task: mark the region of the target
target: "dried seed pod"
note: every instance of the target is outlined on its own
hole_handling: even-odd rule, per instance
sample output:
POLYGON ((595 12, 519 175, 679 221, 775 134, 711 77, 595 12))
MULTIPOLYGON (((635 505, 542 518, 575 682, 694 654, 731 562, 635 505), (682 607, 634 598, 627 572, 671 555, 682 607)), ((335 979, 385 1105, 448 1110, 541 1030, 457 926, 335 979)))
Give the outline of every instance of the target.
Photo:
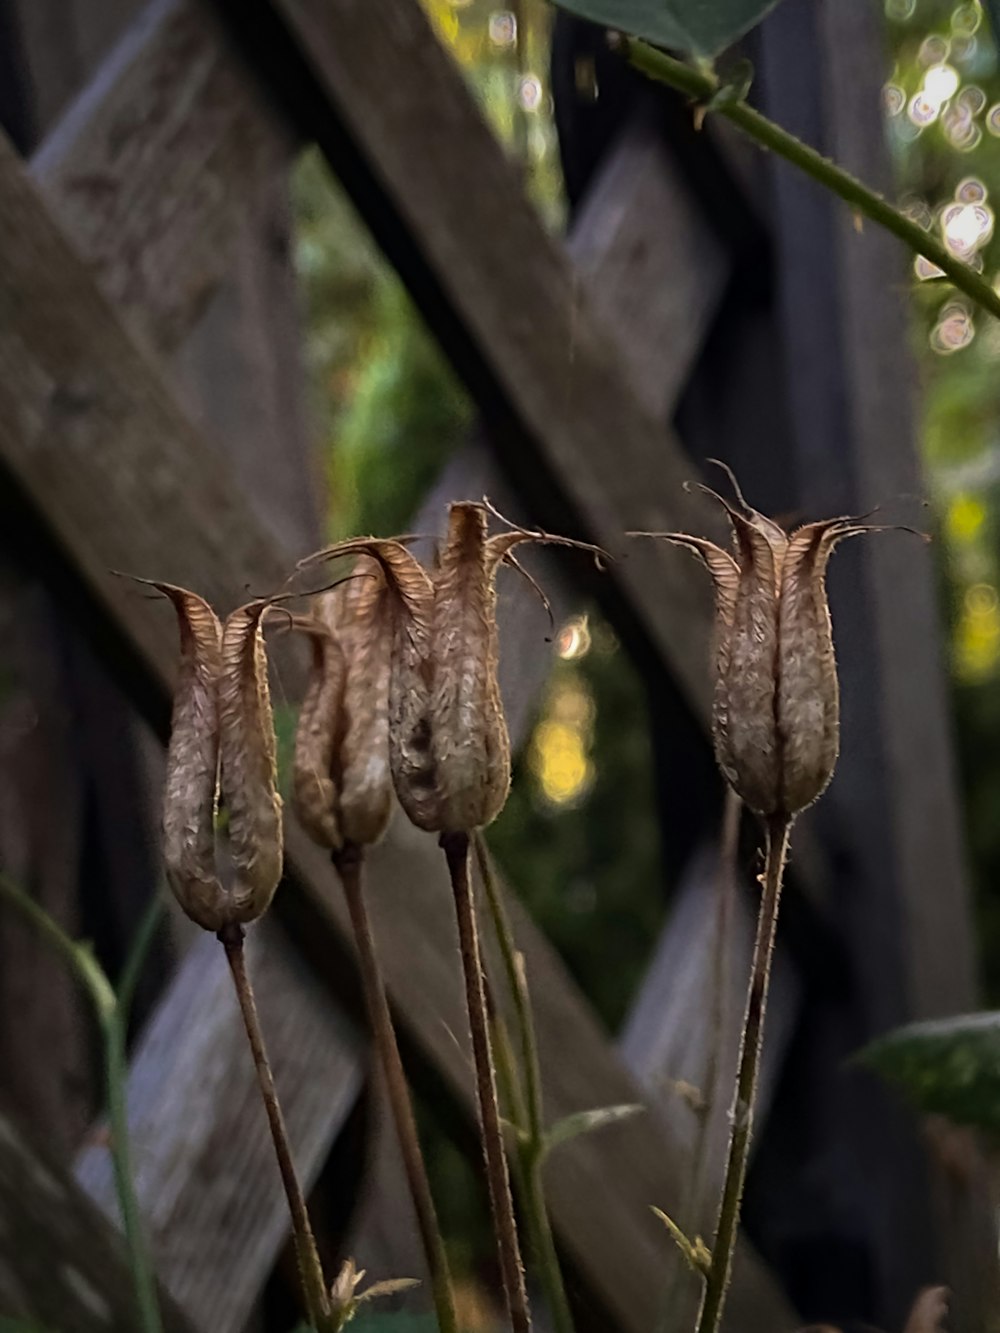
POLYGON ((545 533, 516 527, 493 537, 487 535, 488 505, 461 501, 449 507, 449 529, 439 561, 429 573, 399 540, 361 539, 332 547, 303 563, 365 552, 380 564, 385 584, 380 603, 391 642, 391 672, 389 684, 389 751, 393 783, 404 810, 416 826, 433 832, 465 832, 493 821, 505 802, 510 780, 509 741, 498 688, 495 579, 500 563, 513 563, 512 547, 530 541, 596 548, 545 533))
POLYGON ((433 645, 433 688, 428 719, 434 748, 438 809, 435 829, 446 832, 467 831, 490 824, 504 806, 510 785, 510 746, 497 678, 498 654, 495 575, 501 557, 489 548, 486 511, 482 505, 463 503, 450 506, 448 534, 434 578, 433 645))
POLYGON ((252 921, 266 910, 281 875, 282 855, 281 804, 275 781, 275 742, 260 621, 270 602, 261 599, 235 610, 222 627, 209 605, 196 594, 170 584, 141 580, 169 597, 177 613, 181 637, 181 657, 168 753, 163 825, 165 861, 169 880, 180 905, 196 923, 213 932, 252 921), (215 865, 215 828, 220 782, 229 812, 229 832, 236 882, 232 888, 223 887, 215 865))
POLYGON ((222 639, 222 668, 219 680, 221 791, 229 813, 229 841, 237 879, 230 893, 234 921, 244 924, 259 917, 269 905, 281 877, 283 848, 282 805, 277 789, 276 747, 261 621, 269 601, 257 600, 237 609, 225 621, 222 639))
POLYGON ((293 783, 296 811, 313 840, 337 852, 347 843, 362 846, 378 842, 391 817, 392 783, 389 760, 389 699, 393 622, 388 586, 378 561, 362 555, 353 576, 319 597, 314 616, 293 619, 293 627, 308 633, 312 642, 312 667, 297 731, 293 783))
POLYGON ((343 697, 343 730, 339 745, 340 815, 344 839, 357 845, 372 845, 382 837, 391 816, 393 787, 389 756, 389 704, 394 628, 389 589, 378 561, 362 555, 351 578, 332 591, 322 611, 342 644, 346 667, 343 697))
POLYGON ((827 563, 838 541, 874 528, 853 518, 837 518, 804 526, 788 536, 775 522, 748 506, 736 487, 736 507, 702 487, 724 506, 732 524, 734 540, 731 554, 704 539, 681 533, 633 534, 659 537, 694 550, 708 567, 715 585, 717 673, 713 712, 713 730, 717 762, 730 785, 751 809, 762 815, 790 817, 816 801, 832 778, 839 747, 839 692, 825 582, 827 563))
POLYGON ((299 714, 293 765, 293 802, 298 818, 313 840, 328 849, 337 850, 343 846, 338 799, 338 787, 334 777, 334 765, 342 726, 343 698, 346 667, 343 650, 329 629, 316 616, 293 619, 292 625, 310 637, 312 658, 308 683, 299 714))
POLYGON ((221 669, 221 626, 210 606, 197 595, 170 584, 153 583, 175 606, 180 630, 181 655, 173 707, 171 734, 167 752, 163 826, 163 852, 169 884, 184 912, 205 929, 218 930, 225 921, 225 897, 217 875, 215 857, 215 821, 219 758, 219 734, 217 684, 221 669))

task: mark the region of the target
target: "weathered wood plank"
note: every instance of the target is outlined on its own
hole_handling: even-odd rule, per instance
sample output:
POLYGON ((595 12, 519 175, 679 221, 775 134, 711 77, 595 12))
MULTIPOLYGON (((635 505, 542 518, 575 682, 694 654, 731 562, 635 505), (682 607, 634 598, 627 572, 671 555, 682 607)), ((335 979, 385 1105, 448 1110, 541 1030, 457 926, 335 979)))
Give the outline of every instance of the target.
MULTIPOLYGON (((190 1312, 198 1327, 223 1331, 241 1329, 288 1230, 285 1201, 224 953, 214 938, 202 935, 188 952, 170 988, 173 1002, 159 1007, 131 1061, 128 1093, 136 1187, 143 1204, 156 1270, 180 1307, 190 1312)), ((276 921, 249 935, 248 964, 261 1005, 261 1018, 295 1158, 308 1189, 363 1083, 364 1040, 307 969, 303 968, 276 921)), ((76 1179, 110 1217, 118 1217, 109 1153, 100 1142, 86 1146, 76 1162, 76 1179)))
MULTIPOLYGON (((76 1185, 41 1157, 12 1121, 0 1117, 0 1317, 29 1319, 71 1333, 136 1333, 136 1315, 131 1296, 131 1280, 121 1240, 76 1185)), ((161 1297, 164 1333, 192 1333, 192 1326, 168 1298, 161 1297)))
MULTIPOLYGON (((247 587, 275 586, 285 562, 172 403, 45 212, 8 147, 0 154, 0 418, 0 460, 62 548, 72 553, 84 589, 140 670, 132 684, 151 701, 160 728, 165 724, 164 689, 176 648, 169 609, 128 591, 106 571, 120 565, 197 585, 223 608, 233 605, 247 587)), ((619 1140, 568 1148, 552 1177, 555 1217, 562 1237, 587 1274, 596 1296, 627 1329, 648 1327, 663 1259, 662 1236, 645 1218, 648 1198, 668 1196, 678 1165, 669 1136, 649 1122, 619 1140), (601 1209, 583 1217, 578 1204, 581 1191, 603 1199, 601 1209)), ((453 1035, 465 1031, 446 896, 441 892, 439 854, 427 839, 400 828, 373 862, 373 902, 392 996, 407 1031, 444 1076, 468 1115, 473 1114, 467 1062, 453 1035)), ((553 1112, 636 1095, 630 1082, 549 949, 522 915, 517 926, 535 976, 553 1112), (578 1053, 571 1069, 556 1056, 570 1045, 578 1053)), ((319 950, 334 981, 343 965, 346 916, 326 858, 290 823, 288 837, 289 888, 280 896, 281 910, 303 948, 319 950)), ((785 1308, 757 1265, 748 1259, 738 1292, 744 1329, 772 1329, 785 1308), (761 1303, 753 1314, 749 1275, 761 1303)))
POLYGON ((80 253, 88 259, 101 286, 133 330, 162 352, 180 345, 232 263, 232 245, 248 205, 286 163, 293 144, 280 123, 257 96, 208 7, 193 0, 152 0, 103 62, 94 77, 32 157, 32 173, 80 253))
MULTIPOLYGON (((752 896, 735 869, 723 870, 717 848, 704 847, 692 860, 672 902, 670 914, 620 1039, 619 1048, 626 1066, 642 1086, 654 1114, 668 1120, 687 1157, 687 1174, 666 1209, 689 1235, 711 1236, 715 1224, 731 1127, 731 1105, 755 930, 752 896)), ((774 962, 756 1111, 757 1124, 766 1124, 771 1101, 798 1019, 801 989, 795 966, 780 946, 774 962)), ((678 1272, 667 1328, 680 1333, 694 1326, 699 1288, 678 1272)))

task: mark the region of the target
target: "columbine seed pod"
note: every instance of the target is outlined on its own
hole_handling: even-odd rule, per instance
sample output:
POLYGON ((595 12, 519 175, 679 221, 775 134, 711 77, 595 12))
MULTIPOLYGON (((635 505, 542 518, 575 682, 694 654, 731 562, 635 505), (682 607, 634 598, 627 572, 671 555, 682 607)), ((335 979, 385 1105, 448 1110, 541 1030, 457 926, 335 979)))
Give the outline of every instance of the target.
POLYGON ((696 551, 714 579, 716 598, 717 675, 713 711, 713 732, 717 761, 727 781, 750 808, 761 815, 791 817, 818 799, 832 778, 839 747, 839 692, 825 582, 828 560, 839 540, 874 529, 848 516, 805 525, 788 535, 779 525, 746 504, 734 480, 736 507, 703 486, 727 511, 735 535, 731 554, 708 540, 682 533, 634 534, 659 537, 696 551))
POLYGON ((257 600, 233 611, 224 624, 222 640, 222 670, 219 682, 220 757, 222 795, 229 812, 229 841, 236 877, 229 896, 234 919, 241 924, 255 919, 265 912, 281 879, 283 854, 282 802, 277 790, 276 741, 270 700, 261 620, 270 603, 266 600, 257 600))
POLYGON ((168 749, 163 824, 167 877, 182 909, 200 926, 213 931, 253 921, 267 909, 281 875, 282 853, 281 806, 275 779, 275 746, 260 621, 269 603, 260 600, 236 610, 222 627, 210 606, 196 594, 169 584, 153 583, 174 605, 181 630, 181 659, 168 749), (215 822, 221 773, 222 791, 229 811, 229 837, 235 874, 231 888, 221 884, 215 861, 215 822))
POLYGON ((175 606, 180 631, 181 655, 173 707, 171 734, 167 752, 163 821, 163 854, 170 887, 186 914, 207 929, 217 930, 223 923, 220 915, 221 895, 215 860, 215 822, 219 756, 219 737, 217 684, 221 671, 221 626, 211 607, 199 596, 171 584, 154 584, 175 606))
POLYGON ((386 582, 378 562, 362 555, 353 576, 322 596, 312 617, 295 619, 293 626, 309 634, 312 645, 312 667, 297 729, 293 786, 298 817, 315 841, 337 852, 347 843, 364 847, 380 840, 391 815, 392 783, 389 760, 389 689, 391 665, 392 619, 386 582))
POLYGON ((503 807, 510 784, 510 748, 497 679, 496 572, 504 561, 517 567, 512 547, 530 541, 597 549, 575 541, 516 527, 491 537, 487 534, 488 507, 480 502, 461 502, 449 505, 449 528, 439 560, 428 572, 399 540, 361 539, 334 546, 303 563, 363 552, 377 560, 384 574, 386 623, 391 635, 391 673, 389 685, 389 749, 392 778, 399 801, 414 825, 432 832, 467 832, 491 823, 503 807))

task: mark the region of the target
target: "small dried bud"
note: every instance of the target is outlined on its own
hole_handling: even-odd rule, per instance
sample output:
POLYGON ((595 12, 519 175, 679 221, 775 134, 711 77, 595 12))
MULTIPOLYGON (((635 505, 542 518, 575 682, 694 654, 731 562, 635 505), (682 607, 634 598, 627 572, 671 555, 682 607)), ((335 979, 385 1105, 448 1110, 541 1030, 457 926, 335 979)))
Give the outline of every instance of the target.
POLYGON ((527 540, 578 546, 585 544, 517 527, 492 537, 487 534, 487 505, 461 501, 449 507, 449 529, 439 561, 428 572, 399 540, 364 539, 343 543, 309 559, 313 560, 363 552, 377 559, 384 576, 385 627, 391 638, 391 674, 389 684, 389 751, 393 783, 402 806, 414 825, 433 832, 467 832, 490 823, 503 807, 510 784, 510 748, 497 679, 496 574, 501 562, 515 564, 511 548, 527 540))
POLYGON ((330 1300, 333 1323, 338 1332, 352 1320, 359 1306, 371 1300, 395 1295, 420 1285, 419 1280, 407 1278, 381 1280, 360 1291, 359 1286, 367 1270, 357 1268, 352 1257, 344 1261, 330 1290, 330 1300))
POLYGON ((281 805, 275 782, 275 747, 260 621, 268 603, 260 600, 234 611, 222 628, 212 609, 196 594, 169 584, 153 583, 174 604, 180 628, 181 657, 168 752, 163 824, 165 860, 169 882, 182 908, 199 926, 216 932, 230 924, 246 924, 267 909, 281 874, 282 852, 281 805), (229 811, 229 835, 236 878, 231 888, 222 887, 215 861, 215 824, 221 772, 222 791, 229 811))
POLYGON ((948 1311, 950 1293, 948 1288, 941 1286, 925 1288, 920 1292, 908 1318, 904 1333, 945 1333, 945 1322, 948 1311))
POLYGON ((313 659, 297 732, 293 784, 298 817, 316 842, 338 851, 348 842, 360 846, 376 843, 385 831, 391 812, 392 784, 389 761, 388 720, 392 633, 392 619, 385 579, 378 563, 363 555, 353 576, 320 598, 315 616, 292 622, 311 636, 313 659))
POLYGON ((696 551, 713 575, 716 594, 717 675, 713 714, 716 759, 727 781, 750 808, 761 815, 791 817, 818 799, 832 777, 839 748, 839 692, 825 584, 826 567, 836 544, 844 538, 875 529, 852 518, 837 518, 802 526, 789 536, 774 522, 746 504, 737 487, 736 507, 702 487, 724 506, 732 523, 734 539, 732 554, 701 538, 680 533, 636 534, 661 537, 696 551))

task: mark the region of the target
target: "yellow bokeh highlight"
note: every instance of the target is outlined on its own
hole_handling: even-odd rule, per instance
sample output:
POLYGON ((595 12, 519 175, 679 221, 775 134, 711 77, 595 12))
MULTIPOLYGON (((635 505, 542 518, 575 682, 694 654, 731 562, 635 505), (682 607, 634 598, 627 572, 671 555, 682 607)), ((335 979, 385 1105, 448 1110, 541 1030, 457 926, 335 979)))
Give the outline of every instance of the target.
POLYGON ((948 506, 945 517, 946 534, 951 541, 958 544, 968 544, 978 537, 987 518, 986 506, 977 498, 967 493, 959 493, 953 498, 948 506))
POLYGON ((980 682, 994 674, 1000 662, 1000 596, 991 584, 979 583, 971 586, 965 593, 955 635, 956 672, 964 683, 980 682))
POLYGON ((561 721, 546 719, 539 723, 534 735, 531 760, 534 771, 546 798, 556 805, 563 805, 577 799, 587 789, 593 776, 593 766, 587 755, 584 734, 578 729, 561 721))

